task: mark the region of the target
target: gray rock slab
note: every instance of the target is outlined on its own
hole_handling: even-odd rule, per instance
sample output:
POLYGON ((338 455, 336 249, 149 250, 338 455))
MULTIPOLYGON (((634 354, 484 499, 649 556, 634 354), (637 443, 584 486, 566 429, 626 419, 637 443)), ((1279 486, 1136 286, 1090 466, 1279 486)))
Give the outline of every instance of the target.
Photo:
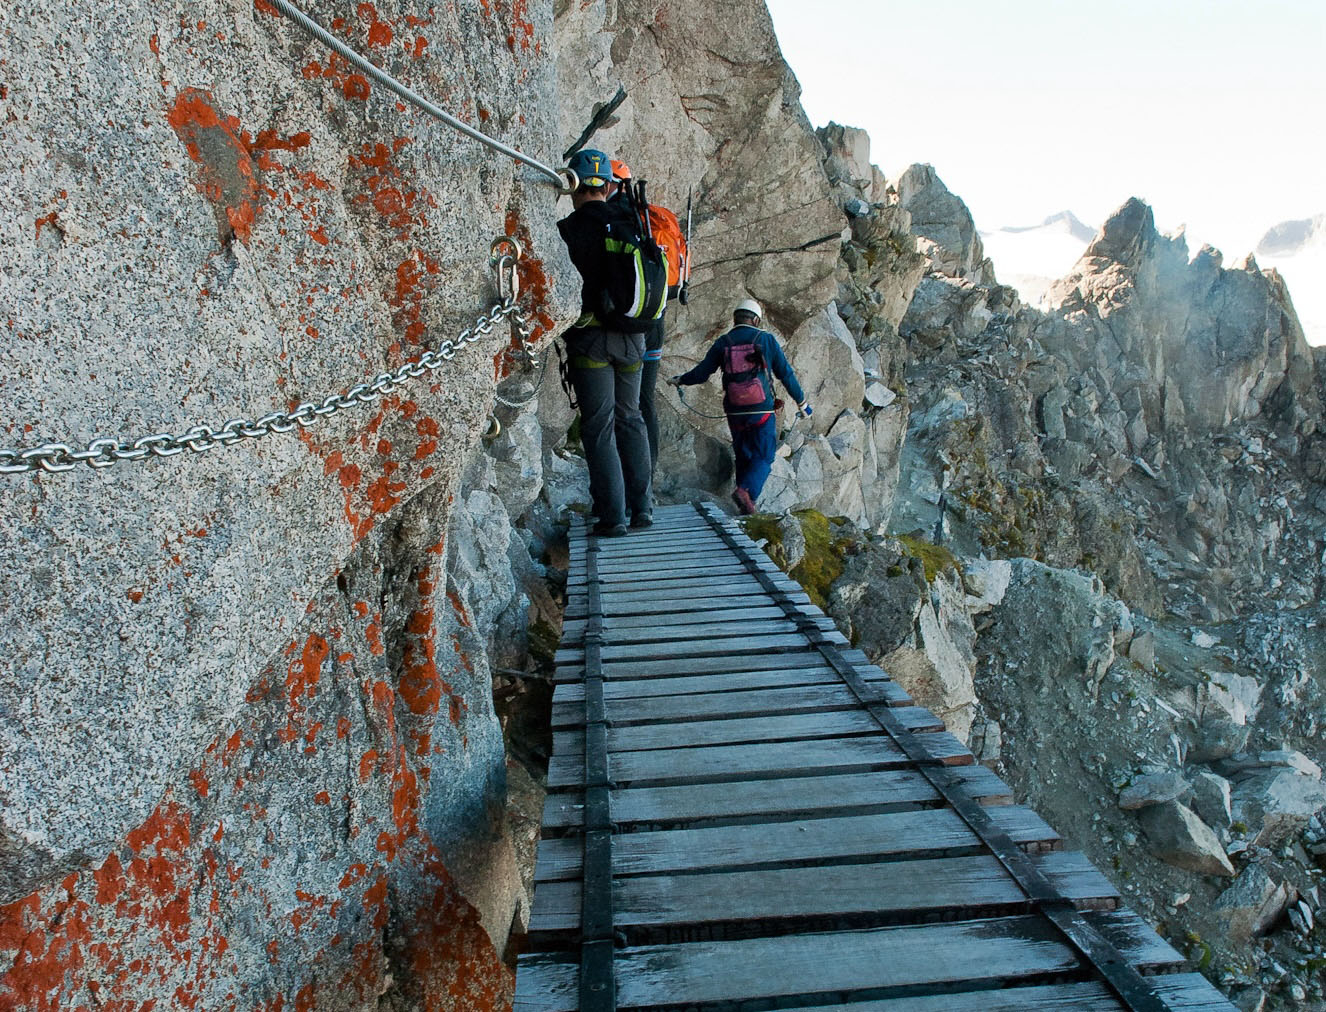
POLYGON ((1232 885, 1219 896, 1212 906, 1212 910, 1230 940, 1238 944, 1246 943, 1254 936, 1264 933, 1284 912, 1295 892, 1285 884, 1274 881, 1260 864, 1254 863, 1246 866, 1239 874, 1232 885))
POLYGON ((1149 806, 1185 798, 1190 792, 1191 786, 1182 773, 1175 771, 1168 771, 1141 775, 1136 778, 1118 795, 1118 806, 1125 810, 1137 810, 1149 806))
POLYGON ((1217 829, 1228 828, 1232 820, 1231 803, 1231 786, 1229 781, 1220 775, 1207 770, 1199 770, 1191 775, 1192 796, 1191 807, 1207 824, 1217 829))
POLYGON ((1256 774, 1236 783, 1232 792, 1232 815, 1235 822, 1247 826, 1250 842, 1261 846, 1274 847, 1305 827, 1316 812, 1326 808, 1326 784, 1291 769, 1284 768, 1274 771, 1256 774))
POLYGON ((1143 808, 1139 814, 1139 819, 1154 853, 1168 864, 1201 874, 1234 877, 1235 871, 1215 833, 1191 810, 1175 800, 1143 808))

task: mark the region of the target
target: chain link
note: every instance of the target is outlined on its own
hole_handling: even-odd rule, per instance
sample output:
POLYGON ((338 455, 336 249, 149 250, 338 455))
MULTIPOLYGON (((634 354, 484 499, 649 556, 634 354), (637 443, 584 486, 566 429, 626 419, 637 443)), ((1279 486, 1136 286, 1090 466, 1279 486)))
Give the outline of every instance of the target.
POLYGON ((381 373, 340 393, 331 394, 318 402, 303 402, 288 411, 271 412, 255 419, 231 418, 216 428, 200 423, 177 435, 165 432, 129 439, 96 438, 80 451, 64 443, 50 443, 27 449, 0 449, 0 474, 22 474, 40 470, 49 473, 68 472, 81 463, 100 470, 122 461, 140 461, 150 457, 172 457, 187 450, 197 453, 307 426, 340 411, 373 402, 444 366, 468 346, 481 342, 499 323, 510 319, 517 343, 507 356, 528 368, 534 359, 530 338, 532 329, 514 298, 517 288, 515 265, 521 253, 517 243, 515 254, 492 258, 492 264, 498 276, 500 299, 470 327, 390 372, 381 373))

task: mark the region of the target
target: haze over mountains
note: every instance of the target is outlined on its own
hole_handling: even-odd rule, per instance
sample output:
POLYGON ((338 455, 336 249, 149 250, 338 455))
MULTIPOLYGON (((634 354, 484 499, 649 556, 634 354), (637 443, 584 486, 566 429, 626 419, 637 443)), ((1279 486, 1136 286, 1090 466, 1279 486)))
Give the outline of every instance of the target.
MULTIPOLYGON (((1051 284, 1068 274, 1095 234, 1095 226, 1084 223, 1067 209, 1029 226, 1008 226, 980 233, 986 252, 994 264, 1000 281, 1017 289, 1026 304, 1040 305, 1051 284)), ((1281 222, 1268 229, 1259 241, 1254 254, 1260 267, 1277 269, 1286 280, 1309 342, 1318 346, 1326 343, 1326 213, 1314 217, 1281 222)), ((1188 236, 1189 255, 1195 255, 1203 244, 1200 237, 1188 236)), ((1242 252, 1223 253, 1230 264, 1242 258, 1242 252)))

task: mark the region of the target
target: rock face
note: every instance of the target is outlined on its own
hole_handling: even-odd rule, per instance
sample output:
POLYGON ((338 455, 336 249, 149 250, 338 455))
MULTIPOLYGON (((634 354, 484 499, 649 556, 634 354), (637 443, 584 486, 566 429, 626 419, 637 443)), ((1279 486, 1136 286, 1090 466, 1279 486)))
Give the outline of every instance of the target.
MULTIPOLYGON (((171 1002, 218 1008, 242 990, 245 1002, 361 1009, 385 992, 416 999, 456 979, 463 1002, 501 1001, 510 979, 449 867, 499 856, 504 760, 485 661, 489 631, 473 624, 486 605, 445 575, 463 466, 489 408, 495 359, 508 339, 501 327, 426 380, 300 431, 224 449, 68 474, 6 478, 0 496, 6 669, 0 687, 0 917, 7 923, 0 1005, 23 1007, 171 1002)), ((493 301, 487 241, 514 228, 531 249, 526 282, 541 278, 539 259, 556 251, 549 189, 531 173, 392 101, 266 6, 201 4, 177 24, 145 6, 120 8, 111 19, 85 8, 10 7, 3 36, 3 296, 13 308, 2 352, 7 446, 145 434, 318 400, 457 334, 493 301)), ((422 90, 542 158, 555 157, 551 9, 459 12, 409 4, 361 8, 335 30, 422 90), (469 54, 462 70, 441 55, 454 42, 469 54)), ((575 290, 563 270, 544 282, 543 321, 567 314, 575 290)), ((493 603, 512 588, 486 588, 493 603)))

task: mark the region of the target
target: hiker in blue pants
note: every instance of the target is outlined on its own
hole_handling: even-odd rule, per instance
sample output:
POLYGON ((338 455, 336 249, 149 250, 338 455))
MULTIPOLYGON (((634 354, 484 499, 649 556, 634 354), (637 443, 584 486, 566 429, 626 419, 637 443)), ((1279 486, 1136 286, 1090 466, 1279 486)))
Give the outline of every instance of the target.
POLYGON ((741 514, 755 513, 755 503, 770 473, 778 442, 775 399, 772 378, 776 377, 798 404, 799 414, 810 416, 812 412, 800 385, 774 335, 759 328, 763 309, 754 300, 746 299, 733 312, 734 328, 715 341, 702 361, 691 370, 667 380, 675 386, 700 384, 721 367, 724 392, 724 409, 732 436, 737 484, 732 496, 741 514))

